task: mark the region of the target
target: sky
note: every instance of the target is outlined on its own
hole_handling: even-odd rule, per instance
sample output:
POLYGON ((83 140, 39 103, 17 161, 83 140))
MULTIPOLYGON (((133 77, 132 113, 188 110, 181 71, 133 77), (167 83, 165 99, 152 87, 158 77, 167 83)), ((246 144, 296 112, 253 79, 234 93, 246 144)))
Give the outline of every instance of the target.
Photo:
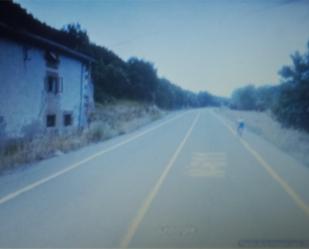
POLYGON ((80 23, 82 28, 86 30, 92 41, 113 51, 124 60, 133 57, 144 59, 153 63, 160 77, 164 77, 184 88, 195 92, 205 90, 220 96, 229 96, 235 88, 249 84, 253 84, 257 86, 267 84, 277 84, 281 81, 278 72, 282 66, 291 64, 290 56, 294 51, 306 52, 309 36, 309 0, 162 0, 44 0, 13 0, 19 3, 37 18, 51 26, 59 29, 70 23, 80 23))

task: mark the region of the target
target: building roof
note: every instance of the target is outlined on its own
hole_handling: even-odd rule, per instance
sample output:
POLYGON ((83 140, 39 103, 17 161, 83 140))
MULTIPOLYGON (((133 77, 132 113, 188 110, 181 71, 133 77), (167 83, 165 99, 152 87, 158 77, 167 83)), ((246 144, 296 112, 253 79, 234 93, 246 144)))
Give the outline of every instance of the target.
POLYGON ((53 28, 43 23, 36 19, 30 14, 27 13, 20 5, 16 4, 11 1, 0 1, 0 37, 5 37, 26 43, 27 44, 39 47, 44 49, 48 49, 62 53, 74 58, 86 62, 90 62, 95 60, 88 55, 77 50, 71 48, 69 47, 74 47, 74 41, 67 33, 53 28))
POLYGON ((3 36, 11 38, 15 40, 24 42, 44 49, 48 49, 57 51, 82 61, 86 61, 93 62, 94 60, 93 58, 89 56, 72 49, 69 48, 63 45, 53 41, 29 32, 27 31, 21 30, 17 30, 13 29, 2 23, 0 23, 0 33, 1 33, 0 37, 3 36))

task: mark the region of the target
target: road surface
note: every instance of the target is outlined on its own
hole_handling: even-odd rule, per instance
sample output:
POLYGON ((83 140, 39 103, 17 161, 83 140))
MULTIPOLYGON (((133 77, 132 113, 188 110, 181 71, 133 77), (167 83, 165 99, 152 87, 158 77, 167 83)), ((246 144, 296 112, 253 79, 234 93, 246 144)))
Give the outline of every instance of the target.
POLYGON ((210 109, 201 109, 172 114, 138 131, 64 155, 52 158, 0 178, 0 247, 105 248, 160 248, 269 247, 309 247, 309 169, 299 164, 290 157, 259 137, 246 130, 242 138, 235 134, 233 125, 210 109))

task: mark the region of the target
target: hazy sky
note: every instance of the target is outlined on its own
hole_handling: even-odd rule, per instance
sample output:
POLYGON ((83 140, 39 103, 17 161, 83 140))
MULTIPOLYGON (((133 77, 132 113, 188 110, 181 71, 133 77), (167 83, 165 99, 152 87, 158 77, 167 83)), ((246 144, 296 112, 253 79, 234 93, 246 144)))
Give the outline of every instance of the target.
POLYGON ((124 59, 134 56, 153 62, 158 71, 159 76, 163 76, 186 89, 195 91, 206 90, 219 95, 228 96, 234 88, 250 83, 258 85, 269 83, 277 83, 279 79, 277 73, 283 64, 290 64, 290 54, 297 50, 304 53, 309 36, 309 0, 232 0, 202 1, 184 0, 174 1, 170 0, 154 1, 149 0, 137 1, 114 0, 106 1, 93 1, 25 0, 14 1, 19 3, 36 17, 54 27, 59 28, 68 23, 79 22, 83 28, 87 30, 91 40, 110 49, 124 59))

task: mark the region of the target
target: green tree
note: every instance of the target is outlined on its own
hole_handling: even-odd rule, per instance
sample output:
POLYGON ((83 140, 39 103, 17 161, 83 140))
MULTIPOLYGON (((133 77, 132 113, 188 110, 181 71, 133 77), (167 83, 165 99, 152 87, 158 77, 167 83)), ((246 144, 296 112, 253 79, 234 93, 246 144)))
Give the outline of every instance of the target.
POLYGON ((73 23, 66 25, 62 28, 62 32, 66 33, 69 40, 69 42, 71 45, 70 47, 73 49, 79 50, 81 51, 88 52, 88 48, 90 43, 88 35, 86 31, 82 29, 80 24, 78 23, 73 23))
POLYGON ((127 63, 128 67, 128 72, 131 83, 132 89, 131 93, 134 98, 147 102, 151 102, 154 103, 156 98, 155 94, 158 81, 157 73, 152 63, 148 62, 135 58, 130 58, 127 63))
POLYGON ((256 110, 257 99, 256 96, 256 90, 254 86, 252 85, 247 85, 247 86, 240 88, 236 89, 232 94, 231 101, 231 106, 234 108, 242 110, 256 110))
POLYGON ((297 52, 291 56, 292 62, 293 64, 289 66, 284 66, 279 72, 282 78, 282 83, 278 92, 277 100, 273 108, 273 112, 279 121, 286 126, 292 126, 290 127, 300 128, 309 131, 309 41, 308 44, 308 51, 303 55, 297 52))

